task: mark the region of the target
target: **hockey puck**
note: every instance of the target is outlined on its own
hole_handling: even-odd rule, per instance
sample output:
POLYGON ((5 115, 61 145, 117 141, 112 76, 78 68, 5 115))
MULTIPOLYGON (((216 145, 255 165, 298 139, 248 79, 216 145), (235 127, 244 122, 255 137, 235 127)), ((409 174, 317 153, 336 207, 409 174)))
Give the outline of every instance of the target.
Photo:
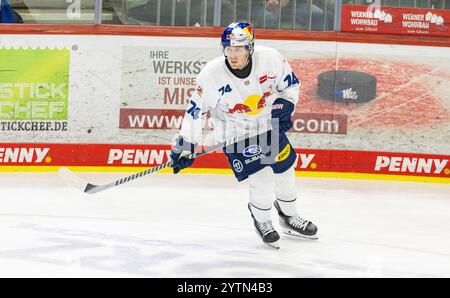
POLYGON ((329 71, 322 73, 318 76, 318 94, 324 99, 346 103, 362 103, 370 101, 376 97, 376 91, 377 79, 372 75, 357 71, 340 70, 336 71, 329 71))

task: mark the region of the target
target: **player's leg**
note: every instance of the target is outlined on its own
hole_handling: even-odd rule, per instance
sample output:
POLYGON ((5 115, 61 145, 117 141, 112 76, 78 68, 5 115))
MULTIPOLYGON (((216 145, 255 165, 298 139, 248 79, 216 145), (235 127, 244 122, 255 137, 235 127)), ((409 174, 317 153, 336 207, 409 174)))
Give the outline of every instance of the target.
POLYGON ((223 149, 228 159, 230 165, 236 178, 239 182, 249 178, 250 190, 250 202, 248 206, 254 221, 254 225, 258 234, 266 244, 278 248, 277 242, 279 238, 279 234, 274 229, 270 220, 270 213, 272 205, 274 189, 274 181, 273 172, 270 166, 260 161, 271 149, 265 146, 266 142, 262 142, 267 138, 267 134, 262 134, 256 138, 249 139, 244 142, 233 144, 223 149))
POLYGON ((284 214, 291 216, 297 215, 297 192, 295 180, 295 165, 292 165, 289 169, 282 173, 275 174, 274 183, 275 197, 277 202, 284 214))
POLYGON ((291 235, 304 237, 312 239, 317 239, 317 228, 313 223, 298 216, 297 209, 297 200, 294 164, 289 169, 282 173, 275 174, 275 193, 276 199, 274 203, 280 218, 280 224, 284 233, 291 235))
POLYGON ((266 167, 249 176, 249 188, 250 186, 249 197, 250 201, 249 205, 249 209, 251 213, 257 233, 262 238, 263 242, 274 247, 278 248, 277 242, 280 237, 273 227, 270 218, 271 209, 272 205, 274 188, 274 175, 272 170, 270 167, 266 167))
POLYGON ((274 175, 270 167, 266 167, 255 173, 249 176, 249 195, 251 210, 256 220, 261 222, 265 222, 270 220, 270 213, 272 206, 273 195, 274 187, 274 175))

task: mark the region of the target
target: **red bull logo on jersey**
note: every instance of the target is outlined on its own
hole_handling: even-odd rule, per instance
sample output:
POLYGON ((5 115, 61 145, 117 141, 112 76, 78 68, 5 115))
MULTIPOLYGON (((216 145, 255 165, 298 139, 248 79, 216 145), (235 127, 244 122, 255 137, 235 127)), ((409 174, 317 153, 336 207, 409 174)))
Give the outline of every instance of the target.
POLYGON ((270 92, 265 92, 263 96, 262 96, 255 94, 250 95, 243 103, 239 103, 237 104, 232 108, 228 110, 228 113, 233 114, 237 113, 242 114, 250 115, 251 116, 255 116, 261 113, 261 112, 266 106, 266 100, 269 95, 270 97, 270 92))

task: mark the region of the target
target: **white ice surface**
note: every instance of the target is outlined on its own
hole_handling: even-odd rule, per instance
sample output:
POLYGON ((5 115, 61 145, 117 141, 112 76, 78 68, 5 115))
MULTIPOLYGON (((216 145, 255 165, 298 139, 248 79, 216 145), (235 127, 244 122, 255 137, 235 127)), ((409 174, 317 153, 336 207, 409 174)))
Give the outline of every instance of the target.
MULTIPOLYGON (((450 277, 450 185, 336 179, 298 178, 299 211, 302 216, 315 222, 319 226, 320 240, 302 240, 282 235, 280 251, 263 244, 255 233, 247 207, 248 186, 246 182, 238 183, 230 175, 186 175, 152 174, 116 188, 92 195, 83 194, 79 190, 68 187, 56 173, 1 173, 0 181, 0 277, 327 277, 450 277)), ((83 178, 95 183, 107 183, 127 174, 104 174, 82 173, 83 178)), ((277 217, 273 209, 272 217, 278 228, 277 217)))

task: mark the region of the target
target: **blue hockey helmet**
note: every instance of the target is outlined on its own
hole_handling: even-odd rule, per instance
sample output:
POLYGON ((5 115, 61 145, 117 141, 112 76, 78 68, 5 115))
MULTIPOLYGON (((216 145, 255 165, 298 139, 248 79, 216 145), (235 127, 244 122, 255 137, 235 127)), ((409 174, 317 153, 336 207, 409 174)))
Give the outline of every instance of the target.
POLYGON ((226 28, 222 34, 221 40, 221 44, 225 53, 225 48, 229 46, 246 46, 251 56, 254 50, 254 31, 252 27, 249 23, 245 23, 239 22, 241 23, 232 23, 226 28))

